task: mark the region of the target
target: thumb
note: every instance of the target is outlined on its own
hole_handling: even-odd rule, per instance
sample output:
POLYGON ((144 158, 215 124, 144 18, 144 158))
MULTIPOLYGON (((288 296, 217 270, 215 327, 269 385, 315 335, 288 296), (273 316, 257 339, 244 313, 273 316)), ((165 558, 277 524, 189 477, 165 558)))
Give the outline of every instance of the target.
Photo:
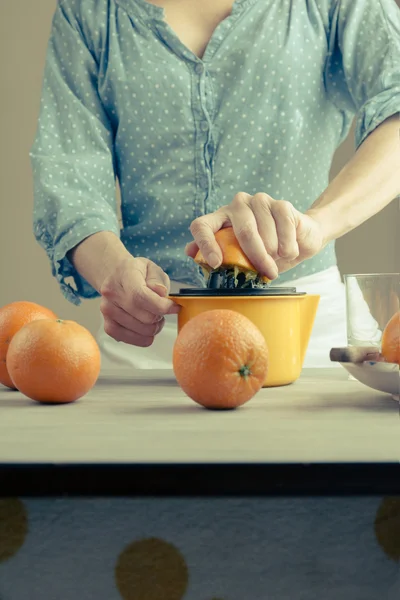
POLYGON ((196 255, 199 249, 199 248, 196 242, 194 241, 192 241, 187 244, 185 248, 185 252, 186 256, 193 258, 195 258, 196 255))
MULTIPOLYGON (((167 274, 159 267, 150 261, 147 263, 146 286, 162 298, 168 298, 170 291, 170 280, 167 274)), ((170 315, 179 313, 180 307, 176 303, 169 299, 166 300, 169 302, 169 307, 166 313, 170 315)))
POLYGON ((191 222, 190 231, 194 239, 192 243, 188 245, 185 249, 186 254, 194 259, 196 247, 201 251, 204 258, 213 269, 221 265, 222 259, 222 252, 220 247, 215 238, 215 233, 225 225, 230 222, 226 212, 221 209, 217 211, 200 217, 191 222))
POLYGON ((146 284, 150 289, 156 293, 161 297, 168 297, 170 290, 170 281, 168 275, 159 267, 155 264, 150 261, 147 264, 146 280, 146 284))

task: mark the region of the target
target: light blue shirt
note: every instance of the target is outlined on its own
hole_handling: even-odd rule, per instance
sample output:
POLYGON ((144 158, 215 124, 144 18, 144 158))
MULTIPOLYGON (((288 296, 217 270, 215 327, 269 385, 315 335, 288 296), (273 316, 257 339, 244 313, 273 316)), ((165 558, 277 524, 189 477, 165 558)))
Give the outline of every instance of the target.
MULTIPOLYGON (((400 111, 400 12, 393 0, 236 0, 231 15, 217 27, 201 60, 185 47, 163 19, 163 9, 141 0, 61 0, 56 8, 47 55, 39 124, 31 155, 34 177, 34 234, 47 253, 65 296, 75 303, 98 294, 75 270, 65 255, 83 239, 98 231, 114 231, 133 255, 147 257, 161 266, 172 279, 200 286, 205 285, 197 267, 184 253, 185 244, 192 239, 188 228, 193 219, 229 203, 237 192, 266 192, 276 199, 287 199, 299 210, 305 212, 327 186, 333 153, 349 132, 353 116, 357 115, 356 146, 385 119, 400 111), (116 177, 120 183, 122 202, 120 224, 115 193, 116 177)), ((336 264, 334 244, 330 244, 318 255, 279 277, 283 281, 314 273, 336 264)))

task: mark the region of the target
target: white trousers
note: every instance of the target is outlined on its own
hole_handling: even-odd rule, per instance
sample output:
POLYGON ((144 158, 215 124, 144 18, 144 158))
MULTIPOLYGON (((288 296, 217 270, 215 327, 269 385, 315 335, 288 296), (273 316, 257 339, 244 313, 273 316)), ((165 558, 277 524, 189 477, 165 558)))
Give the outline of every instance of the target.
MULTIPOLYGON (((341 347, 347 345, 345 287, 341 280, 339 270, 335 266, 324 271, 293 281, 277 284, 283 287, 296 287, 298 291, 310 294, 319 294, 321 298, 304 364, 304 368, 320 368, 336 366, 328 359, 331 347, 341 347)), ((104 325, 102 322, 97 337, 102 356, 102 371, 114 371, 118 369, 172 369, 172 352, 177 333, 177 320, 176 315, 166 316, 166 322, 163 330, 156 338, 151 348, 141 348, 117 342, 108 336, 104 331, 104 325)), ((179 291, 182 284, 172 281, 171 292, 179 291)), ((377 327, 368 310, 367 320, 372 328, 377 327)))

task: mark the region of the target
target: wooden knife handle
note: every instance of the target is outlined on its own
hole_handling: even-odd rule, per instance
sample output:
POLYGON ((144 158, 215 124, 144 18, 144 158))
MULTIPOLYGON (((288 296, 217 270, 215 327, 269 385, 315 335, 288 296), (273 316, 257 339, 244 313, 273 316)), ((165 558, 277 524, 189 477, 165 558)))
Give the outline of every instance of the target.
POLYGON ((360 363, 366 361, 376 361, 380 360, 380 352, 378 347, 368 347, 348 346, 350 347, 336 348, 332 348, 330 352, 330 359, 332 362, 355 363, 360 363))

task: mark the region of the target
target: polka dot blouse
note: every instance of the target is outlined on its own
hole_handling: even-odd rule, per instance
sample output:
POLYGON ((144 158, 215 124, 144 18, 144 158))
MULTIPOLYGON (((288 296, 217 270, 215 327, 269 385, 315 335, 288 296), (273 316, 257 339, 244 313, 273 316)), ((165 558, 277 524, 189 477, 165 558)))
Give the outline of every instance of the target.
MULTIPOLYGON (((39 122, 31 154, 34 179, 34 234, 49 256, 54 274, 67 298, 75 303, 98 294, 75 270, 65 254, 87 236, 100 231, 114 231, 133 255, 147 257, 161 266, 172 279, 188 284, 205 285, 196 265, 184 255, 184 246, 192 239, 188 228, 193 219, 229 203, 237 192, 266 192, 275 198, 291 201, 298 210, 305 211, 327 186, 333 153, 345 137, 356 114, 356 146, 385 119, 400 111, 400 11, 393 0, 236 0, 231 15, 217 27, 201 60, 185 47, 164 20, 163 9, 142 0, 60 0, 56 8, 47 54, 39 122), (115 189, 117 178, 120 183, 122 224, 118 217, 115 189)), ((337 263, 333 243, 316 256, 281 276, 283 281, 317 272, 337 263)))

